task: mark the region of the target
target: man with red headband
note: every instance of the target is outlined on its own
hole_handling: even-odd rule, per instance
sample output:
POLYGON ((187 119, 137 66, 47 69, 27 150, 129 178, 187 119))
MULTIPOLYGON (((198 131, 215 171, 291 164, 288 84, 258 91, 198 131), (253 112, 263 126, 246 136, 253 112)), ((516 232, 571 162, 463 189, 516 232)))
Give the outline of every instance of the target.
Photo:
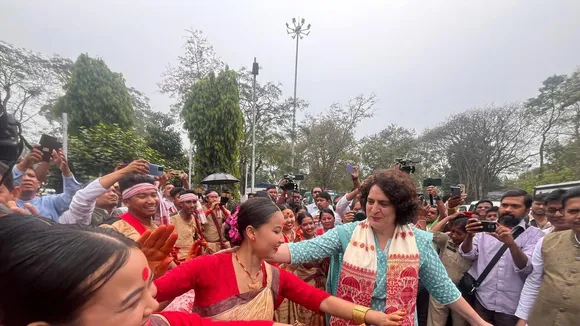
POLYGON ((230 243, 225 240, 223 232, 223 225, 230 213, 224 206, 220 204, 220 197, 216 191, 209 191, 206 195, 207 201, 205 214, 208 220, 208 223, 204 225, 203 236, 208 243, 208 248, 210 251, 217 252, 223 249, 231 248, 230 243))
POLYGON ((154 180, 151 176, 145 175, 132 174, 119 181, 119 187, 122 194, 123 202, 128 209, 128 212, 119 216, 119 220, 109 225, 100 225, 104 227, 112 228, 130 238, 137 241, 146 230, 154 230, 158 228, 153 219, 157 214, 160 207, 160 195, 157 188, 154 184, 154 180))
POLYGON ((175 245, 179 248, 178 255, 178 261, 184 261, 187 257, 188 253, 194 242, 196 240, 200 238, 201 225, 196 212, 198 197, 193 190, 183 190, 177 197, 176 202, 176 206, 180 208, 179 213, 171 216, 171 222, 175 227, 175 231, 178 235, 178 239, 175 245))

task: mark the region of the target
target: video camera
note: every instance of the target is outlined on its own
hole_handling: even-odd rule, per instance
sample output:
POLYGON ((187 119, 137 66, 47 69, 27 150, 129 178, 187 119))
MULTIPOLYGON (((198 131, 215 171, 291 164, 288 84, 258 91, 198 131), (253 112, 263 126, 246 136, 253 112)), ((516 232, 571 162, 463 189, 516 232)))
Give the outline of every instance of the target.
POLYGON ((419 158, 405 159, 400 158, 396 159, 396 161, 400 166, 400 170, 408 174, 413 174, 416 170, 414 164, 418 164, 422 162, 423 161, 419 158))
POLYGON ((0 161, 8 166, 8 169, 2 174, 0 174, 0 185, 8 174, 12 172, 12 168, 17 161, 23 150, 25 145, 30 148, 30 146, 24 139, 21 134, 21 127, 18 121, 15 120, 14 117, 7 113, 6 109, 0 102, 0 161))
POLYGON ((9 114, 0 102, 0 161, 7 163, 16 161, 20 155, 22 150, 22 146, 20 136, 20 124, 9 114))
POLYGON ((304 175, 284 174, 283 178, 286 182, 281 188, 282 190, 291 191, 295 190, 299 190, 297 183, 294 181, 303 181, 304 179, 304 175))

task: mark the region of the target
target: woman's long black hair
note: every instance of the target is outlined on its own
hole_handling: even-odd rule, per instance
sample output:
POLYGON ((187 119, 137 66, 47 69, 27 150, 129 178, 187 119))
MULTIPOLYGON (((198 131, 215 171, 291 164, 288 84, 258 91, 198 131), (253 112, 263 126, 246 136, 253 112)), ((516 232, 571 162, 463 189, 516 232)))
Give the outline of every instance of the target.
MULTIPOLYGON (((261 226, 268 223, 273 214, 281 210, 274 204, 270 198, 255 197, 248 200, 241 205, 237 217, 237 224, 238 230, 241 236, 241 240, 243 240, 245 236, 245 231, 248 226, 252 226, 255 230, 261 226)), ((234 243, 228 234, 231 226, 226 223, 224 229, 226 238, 233 246, 241 244, 241 241, 234 243)))
POLYGON ((126 264, 130 254, 130 248, 138 246, 134 242, 113 230, 83 225, 60 225, 46 218, 14 214, 0 217, 0 324, 7 326, 23 326, 36 321, 43 321, 52 324, 64 324, 73 322, 77 319, 81 309, 104 284, 122 267, 126 264), (96 271, 101 273, 94 275, 96 271))

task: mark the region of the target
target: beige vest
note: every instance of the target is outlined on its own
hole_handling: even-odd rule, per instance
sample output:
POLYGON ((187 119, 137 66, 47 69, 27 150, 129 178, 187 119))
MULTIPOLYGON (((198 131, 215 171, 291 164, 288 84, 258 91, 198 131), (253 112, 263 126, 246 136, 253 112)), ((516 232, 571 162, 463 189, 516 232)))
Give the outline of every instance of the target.
POLYGON ((543 282, 530 315, 527 322, 529 326, 565 326, 580 325, 580 245, 575 241, 573 230, 550 233, 544 238, 542 247, 543 269, 543 282))
POLYGON ((212 243, 220 243, 220 236, 225 241, 223 234, 223 223, 225 222, 225 218, 223 213, 220 209, 212 211, 212 214, 207 214, 207 223, 203 227, 203 235, 207 242, 212 243), (215 215, 215 220, 213 219, 215 215), (216 222, 217 220, 217 226, 216 222))
POLYGON ((176 246, 180 248, 178 254, 178 259, 181 260, 186 259, 189 252, 193 244, 195 239, 198 232, 196 226, 195 219, 194 215, 189 222, 182 219, 179 213, 172 216, 171 219, 172 223, 175 227, 175 231, 178 235, 176 246))

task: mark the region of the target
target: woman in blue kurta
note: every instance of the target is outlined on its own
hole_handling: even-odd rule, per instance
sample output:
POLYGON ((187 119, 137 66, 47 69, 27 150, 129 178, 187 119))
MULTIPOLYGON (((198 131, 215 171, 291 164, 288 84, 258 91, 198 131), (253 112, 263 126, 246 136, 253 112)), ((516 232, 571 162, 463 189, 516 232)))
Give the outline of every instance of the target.
MULTIPOLYGON (((310 240, 280 246, 276 262, 298 264, 305 263, 328 257, 332 258, 327 287, 327 291, 334 295, 363 306, 370 306, 376 310, 388 312, 403 310, 408 313, 400 325, 411 326, 416 324, 415 312, 419 277, 433 297, 465 317, 473 325, 488 325, 466 302, 448 276, 432 245, 432 234, 407 225, 414 219, 417 206, 417 194, 413 182, 408 175, 398 170, 383 170, 375 173, 365 180, 361 188, 361 202, 366 209, 367 219, 361 222, 355 222, 338 226, 323 235, 310 240)), ((330 326, 351 325, 346 321, 333 318, 328 321, 330 326)))

